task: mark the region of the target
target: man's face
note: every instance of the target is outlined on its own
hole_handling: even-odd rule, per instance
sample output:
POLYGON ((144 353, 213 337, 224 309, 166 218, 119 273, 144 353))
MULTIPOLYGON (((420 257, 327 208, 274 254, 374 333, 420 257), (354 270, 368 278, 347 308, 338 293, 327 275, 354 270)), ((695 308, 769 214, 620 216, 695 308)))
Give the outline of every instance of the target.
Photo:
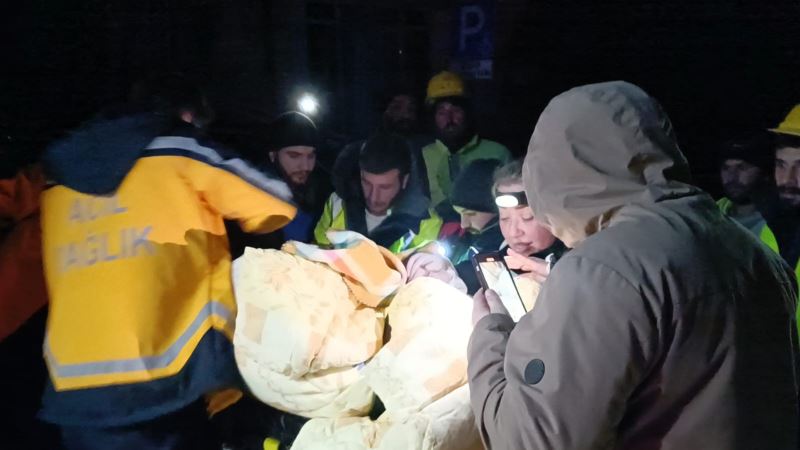
MULTIPOLYGON (((528 205, 507 208, 499 207, 499 223, 502 234, 508 246, 516 252, 527 256, 545 250, 555 242, 555 238, 547 228, 535 221, 533 213, 528 205)), ((520 183, 498 186, 498 193, 504 193, 519 192, 525 190, 520 183)))
POLYGON ((482 212, 458 207, 454 205, 454 208, 459 214, 461 218, 461 228, 472 234, 479 234, 486 226, 490 222, 498 215, 496 213, 482 212))
POLYGON ((384 173, 376 174, 361 170, 361 184, 367 210, 372 214, 379 216, 383 216, 387 213, 396 197, 406 186, 408 179, 408 175, 402 175, 398 169, 392 169, 384 173))
POLYGON ((761 171, 758 167, 739 159, 729 159, 723 162, 720 171, 722 186, 726 196, 735 204, 748 204, 752 202, 752 196, 753 192, 761 178, 761 171))
POLYGON ((781 202, 786 206, 796 209, 800 208, 800 147, 784 147, 776 150, 775 179, 781 202))
POLYGON ((413 129, 417 120, 417 103, 415 99, 408 95, 401 94, 393 97, 384 112, 384 120, 386 125, 389 130, 403 134, 410 133, 413 129))
POLYGON ((446 140, 455 140, 461 138, 466 131, 466 115, 463 108, 446 101, 438 103, 435 112, 435 123, 437 131, 440 137, 446 140))
POLYGON ((293 146, 280 149, 279 151, 270 153, 270 159, 278 164, 288 182, 295 186, 302 186, 306 184, 311 173, 315 167, 316 153, 314 147, 304 146, 293 146))

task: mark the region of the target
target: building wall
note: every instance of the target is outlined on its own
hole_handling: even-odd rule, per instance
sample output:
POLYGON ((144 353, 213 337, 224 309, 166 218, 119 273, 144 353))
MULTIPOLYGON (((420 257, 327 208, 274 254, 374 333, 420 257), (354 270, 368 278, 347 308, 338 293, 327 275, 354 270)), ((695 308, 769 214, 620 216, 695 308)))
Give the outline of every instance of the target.
MULTIPOLYGON (((397 78, 416 84, 421 98, 429 76, 452 65, 455 8, 464 2, 449 1, 329 0, 170 0, 55 2, 33 0, 13 3, 0 20, 0 37, 5 45, 0 116, 4 127, 21 129, 44 140, 83 121, 103 105, 124 100, 133 81, 152 71, 185 71, 199 78, 208 88, 223 123, 260 124, 292 105, 299 91, 312 89, 322 98, 324 109, 320 120, 333 147, 368 134, 378 123, 382 90, 397 78)), ((623 78, 641 85, 662 102, 674 121, 685 151, 707 187, 715 184, 714 145, 735 133, 774 125, 791 105, 800 101, 800 5, 790 0, 767 2, 748 0, 563 2, 496 0, 494 79, 470 83, 481 131, 522 154, 536 119, 551 97, 577 84, 623 78)))

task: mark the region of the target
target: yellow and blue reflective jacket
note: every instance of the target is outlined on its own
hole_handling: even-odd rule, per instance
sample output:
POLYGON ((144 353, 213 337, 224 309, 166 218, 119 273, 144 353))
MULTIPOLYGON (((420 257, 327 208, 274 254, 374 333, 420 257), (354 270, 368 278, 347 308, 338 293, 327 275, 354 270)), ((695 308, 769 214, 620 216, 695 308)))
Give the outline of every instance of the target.
MULTIPOLYGON (((391 215, 371 233, 367 233, 363 230, 355 229, 348 222, 346 216, 346 208, 344 200, 334 192, 329 198, 324 207, 323 213, 314 230, 315 242, 321 245, 330 245, 326 235, 327 230, 347 230, 356 231, 376 240, 378 244, 384 246, 394 254, 399 254, 406 251, 420 248, 436 240, 442 225, 442 219, 432 210, 428 210, 424 217, 417 217, 407 221, 405 226, 392 226, 394 219, 391 215), (387 233, 388 239, 375 239, 375 235, 381 232, 380 228, 393 228, 394 232, 387 233)), ((363 215, 363 207, 360 211, 363 215)))
POLYGON ((53 387, 45 395, 43 418, 58 423, 118 425, 151 417, 183 407, 209 391, 230 385, 237 379, 230 343, 236 312, 230 276, 230 257, 223 218, 237 219, 248 232, 269 232, 286 224, 295 214, 286 185, 261 173, 190 136, 177 135, 153 138, 143 151, 140 147, 120 178, 111 155, 98 162, 87 151, 113 153, 117 148, 93 148, 100 140, 81 149, 81 135, 51 148, 45 156, 57 184, 44 192, 42 199, 43 254, 46 278, 51 301, 44 352, 53 387), (76 157, 91 166, 108 164, 108 172, 120 179, 112 191, 101 193, 82 185, 80 192, 73 185, 87 182, 86 176, 102 177, 101 173, 87 174, 74 165, 76 157))

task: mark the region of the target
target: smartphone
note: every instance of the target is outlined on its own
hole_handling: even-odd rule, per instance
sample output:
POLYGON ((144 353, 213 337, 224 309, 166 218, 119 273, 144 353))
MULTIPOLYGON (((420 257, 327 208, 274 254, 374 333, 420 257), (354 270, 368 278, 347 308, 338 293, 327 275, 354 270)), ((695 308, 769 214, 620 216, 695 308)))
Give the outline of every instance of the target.
POLYGON ((527 312, 521 298, 513 279, 513 274, 507 266, 501 253, 497 252, 474 254, 471 259, 481 285, 485 290, 490 289, 497 293, 506 309, 514 322, 517 322, 527 312))

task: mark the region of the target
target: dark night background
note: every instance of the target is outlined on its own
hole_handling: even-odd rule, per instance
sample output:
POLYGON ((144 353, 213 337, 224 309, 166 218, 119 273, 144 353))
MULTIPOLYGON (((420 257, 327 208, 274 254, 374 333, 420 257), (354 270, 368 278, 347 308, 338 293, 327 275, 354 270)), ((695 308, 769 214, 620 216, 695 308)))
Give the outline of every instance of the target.
MULTIPOLYGON (((324 109, 320 120, 334 152, 339 143, 364 136, 377 122, 381 89, 397 78, 415 80, 421 96, 430 75, 451 65, 456 1, 393 1, 119 0, 33 1, 4 3, 1 21, 0 120, 4 133, 15 137, 15 153, 32 159, 48 141, 87 119, 102 106, 124 100, 133 82, 155 71, 183 70, 203 83, 219 116, 218 128, 232 132, 265 122, 288 107, 299 91, 307 88, 321 97, 324 109)), ((800 7, 796 1, 554 1, 494 1, 494 74, 491 80, 474 81, 471 86, 482 133, 504 143, 521 155, 539 113, 551 97, 577 84, 617 79, 634 82, 659 99, 673 120, 683 148, 693 166, 698 183, 715 193, 717 189, 713 153, 716 144, 732 136, 775 125, 792 105, 800 101, 800 7)))

